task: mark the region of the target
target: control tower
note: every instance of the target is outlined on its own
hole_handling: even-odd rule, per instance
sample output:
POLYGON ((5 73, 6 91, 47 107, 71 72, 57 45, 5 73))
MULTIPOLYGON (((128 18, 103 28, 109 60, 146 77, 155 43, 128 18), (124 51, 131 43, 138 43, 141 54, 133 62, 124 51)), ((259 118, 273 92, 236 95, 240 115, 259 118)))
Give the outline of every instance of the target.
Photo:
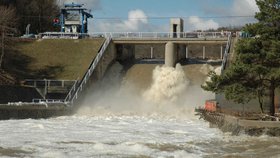
POLYGON ((184 23, 183 19, 179 18, 173 18, 171 19, 170 20, 170 29, 171 37, 174 38, 181 38, 183 37, 184 27, 184 23))
POLYGON ((60 20, 61 32, 68 33, 87 33, 88 31, 88 18, 93 18, 93 16, 88 9, 84 8, 83 5, 84 4, 78 4, 72 3, 70 4, 65 4, 63 8, 61 8, 60 20))

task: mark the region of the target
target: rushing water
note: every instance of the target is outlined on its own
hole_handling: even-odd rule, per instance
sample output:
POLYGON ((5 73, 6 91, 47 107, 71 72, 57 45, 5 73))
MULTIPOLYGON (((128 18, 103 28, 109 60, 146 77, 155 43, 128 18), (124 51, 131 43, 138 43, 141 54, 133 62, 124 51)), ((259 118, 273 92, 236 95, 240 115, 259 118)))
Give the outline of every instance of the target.
POLYGON ((1 121, 0 126, 1 130, 0 135, 0 155, 8 157, 110 157, 204 157, 261 157, 280 157, 280 139, 267 136, 255 137, 251 137, 243 135, 239 136, 232 136, 226 133, 221 133, 218 129, 212 128, 208 128, 208 124, 195 118, 181 119, 163 117, 155 115, 147 116, 104 116, 75 116, 54 118, 43 120, 34 120, 30 119, 24 120, 17 120, 1 121))
MULTIPOLYGON (((195 157, 253 157, 251 158, 260 157, 280 157, 280 139, 271 137, 265 135, 258 137, 252 137, 244 135, 236 136, 232 136, 228 133, 223 133, 215 128, 209 128, 208 124, 194 116, 193 108, 192 104, 200 105, 209 94, 203 93, 199 87, 190 83, 186 76, 182 75, 183 70, 179 65, 175 68, 165 68, 159 67, 154 70, 153 82, 149 89, 137 93, 130 87, 132 84, 122 82, 121 86, 117 86, 105 79, 101 89, 94 89, 95 93, 90 94, 84 105, 76 115, 46 119, 32 120, 34 119, 0 121, 0 157, 38 157, 61 158, 76 157, 135 157, 139 158, 154 157, 176 157, 180 158, 195 157)), ((118 75, 111 73, 114 77, 107 77, 115 81, 119 79, 118 75)), ((115 70, 112 72, 120 72, 115 70)))

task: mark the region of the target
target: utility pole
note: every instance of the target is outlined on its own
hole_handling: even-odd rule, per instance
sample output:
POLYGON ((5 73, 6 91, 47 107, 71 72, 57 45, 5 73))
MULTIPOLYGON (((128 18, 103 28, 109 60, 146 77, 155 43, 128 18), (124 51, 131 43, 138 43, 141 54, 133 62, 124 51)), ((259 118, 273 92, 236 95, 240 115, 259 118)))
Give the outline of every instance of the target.
POLYGON ((2 63, 4 55, 4 28, 2 25, 2 45, 1 43, 2 47, 1 55, 0 62, 0 69, 2 69, 2 63))
MULTIPOLYGON (((39 17, 39 33, 41 33, 41 13, 40 12, 38 17, 39 17)), ((41 12, 41 11, 40 11, 41 12)))

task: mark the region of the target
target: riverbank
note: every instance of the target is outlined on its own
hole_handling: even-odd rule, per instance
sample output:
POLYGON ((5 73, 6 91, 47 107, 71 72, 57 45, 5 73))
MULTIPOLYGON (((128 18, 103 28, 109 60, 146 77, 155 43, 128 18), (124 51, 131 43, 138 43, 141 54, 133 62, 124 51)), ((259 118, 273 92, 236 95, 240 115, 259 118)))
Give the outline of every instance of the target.
POLYGON ((17 119, 27 119, 31 118, 33 119, 48 118, 58 116, 70 115, 73 114, 73 108, 72 108, 68 106, 63 103, 47 103, 49 104, 43 103, 28 103, 16 102, 18 103, 0 104, 0 120, 17 119))
POLYGON ((264 135, 275 136, 279 137, 280 135, 280 122, 278 118, 268 120, 265 115, 260 115, 252 117, 239 117, 217 112, 213 112, 207 111, 203 109, 196 109, 197 114, 203 119, 208 122, 210 127, 214 127, 218 128, 224 132, 229 132, 233 134, 231 135, 239 135, 244 133, 249 135, 252 136, 257 136, 264 135), (273 121, 270 120, 275 120, 273 121))

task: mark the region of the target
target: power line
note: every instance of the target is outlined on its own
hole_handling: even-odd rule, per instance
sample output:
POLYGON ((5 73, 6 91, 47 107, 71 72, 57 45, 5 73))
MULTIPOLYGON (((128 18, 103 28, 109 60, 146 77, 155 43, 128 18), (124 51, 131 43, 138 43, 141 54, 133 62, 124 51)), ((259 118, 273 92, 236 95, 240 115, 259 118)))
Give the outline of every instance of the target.
MULTIPOLYGON (((175 16, 158 16, 152 17, 154 16, 140 18, 136 18, 120 17, 94 17, 94 19, 101 20, 122 20, 124 19, 139 20, 147 19, 154 20, 168 19, 175 18, 179 18, 186 19, 190 18, 195 17, 203 19, 216 19, 233 18, 254 18, 254 15, 227 15, 225 16, 175 16)), ((57 16, 45 16, 27 15, 23 15, 19 17, 28 18, 40 18, 38 17, 45 18, 54 18, 57 16)))
POLYGON ((180 16, 168 16, 154 17, 150 17, 136 18, 120 17, 95 17, 94 19, 106 20, 110 20, 127 19, 137 20, 148 19, 164 19, 179 18, 186 19, 194 17, 205 19, 211 19, 228 18, 254 18, 254 15, 250 15, 238 16, 233 16, 230 15, 226 16, 182 16, 184 17, 180 16))

